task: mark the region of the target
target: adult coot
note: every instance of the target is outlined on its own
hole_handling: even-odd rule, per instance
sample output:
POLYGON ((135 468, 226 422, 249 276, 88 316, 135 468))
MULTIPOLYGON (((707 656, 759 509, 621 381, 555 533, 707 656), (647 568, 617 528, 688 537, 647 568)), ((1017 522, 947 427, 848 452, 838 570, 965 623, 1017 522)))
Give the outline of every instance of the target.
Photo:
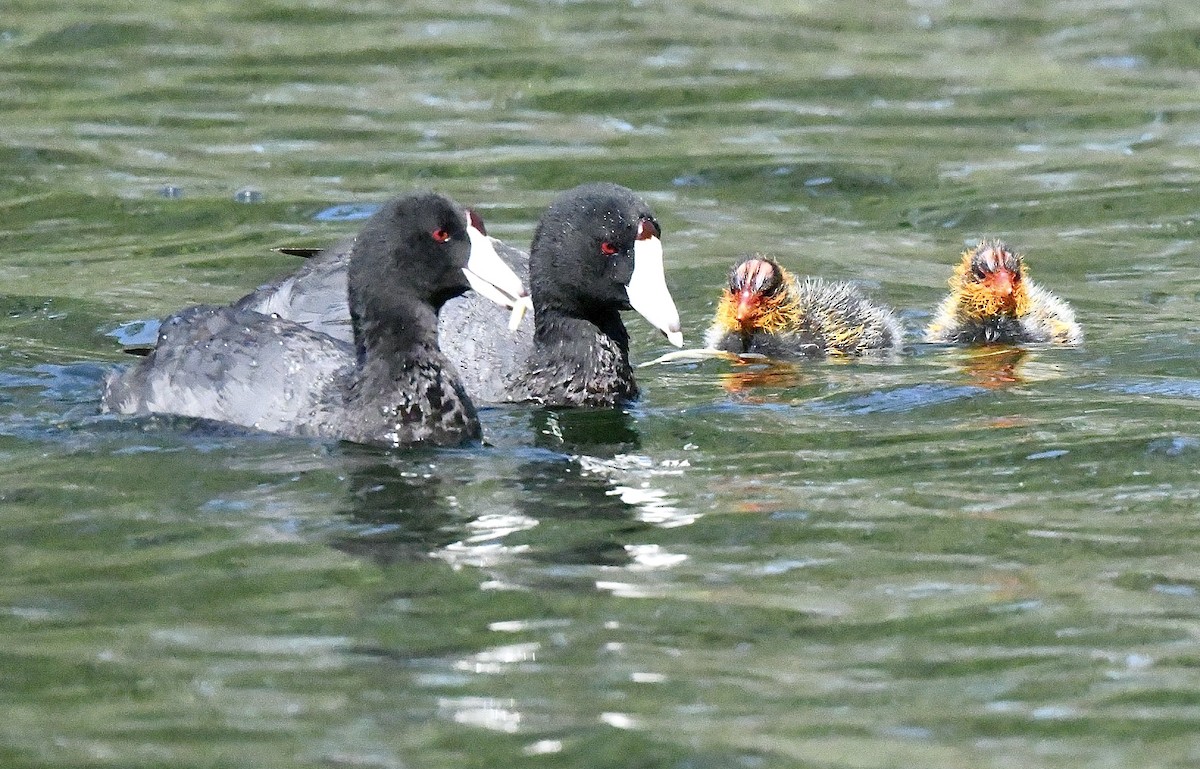
POLYGON ((891 310, 872 302, 853 284, 810 278, 799 280, 773 260, 762 256, 747 256, 732 268, 727 287, 720 298, 713 322, 705 336, 706 347, 740 354, 754 353, 775 357, 830 357, 859 356, 875 351, 895 349, 902 343, 903 328, 891 310))
MULTIPOLYGON (((514 333, 508 329, 509 312, 470 293, 446 302, 438 318, 442 350, 460 372, 465 388, 476 403, 529 402, 567 406, 609 406, 635 398, 638 392, 628 357, 628 335, 619 314, 634 308, 678 346, 683 344, 678 313, 665 281, 660 227, 648 205, 628 189, 609 183, 592 183, 561 193, 543 214, 537 226, 529 255, 494 239, 488 239, 504 261, 530 286, 534 318, 525 318, 514 333)), ((345 265, 353 240, 313 256, 297 273, 246 296, 238 306, 284 317, 336 336, 349 325, 344 295, 345 265)))
POLYGON ((472 240, 466 213, 450 199, 434 193, 415 193, 390 201, 368 220, 348 251, 346 278, 351 343, 294 322, 241 307, 193 307, 163 321, 155 348, 140 363, 108 377, 103 398, 104 409, 123 414, 170 414, 209 419, 272 432, 394 446, 418 444, 453 445, 480 438, 480 426, 472 404, 451 365, 438 348, 436 312, 447 300, 469 289, 468 277, 501 295, 521 292, 519 280, 500 260, 485 237, 472 240))

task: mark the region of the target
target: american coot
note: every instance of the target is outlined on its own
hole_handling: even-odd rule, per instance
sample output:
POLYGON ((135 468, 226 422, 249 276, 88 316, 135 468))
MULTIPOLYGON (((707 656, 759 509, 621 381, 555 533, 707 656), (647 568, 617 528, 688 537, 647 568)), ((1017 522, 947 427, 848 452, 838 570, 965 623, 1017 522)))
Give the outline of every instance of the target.
POLYGON ((1075 345, 1082 341, 1082 332, 1069 305, 1029 279, 1023 258, 999 240, 989 240, 963 252, 961 260, 949 282, 951 292, 940 304, 934 318, 925 330, 924 341, 940 343, 1052 343, 1075 345))
MULTIPOLYGON (((621 310, 635 309, 678 346, 682 343, 678 313, 665 281, 659 225, 648 206, 631 191, 610 183, 586 184, 558 195, 538 222, 530 255, 491 238, 497 252, 530 286, 534 311, 512 334, 507 330, 508 312, 469 293, 446 303, 438 317, 442 350, 459 370, 466 389, 476 403, 537 402, 549 405, 609 406, 635 398, 638 392, 628 358, 628 335, 620 317, 621 310)), ((272 313, 333 334, 345 326, 344 280, 347 245, 343 244, 313 257, 297 274, 245 297, 238 306, 272 313)))
POLYGON ((707 347, 740 354, 754 353, 775 357, 827 357, 858 356, 877 351, 897 348, 902 342, 903 330, 899 321, 889 309, 873 303, 851 284, 811 278, 799 280, 773 260, 762 256, 747 256, 733 266, 727 287, 719 301, 714 320, 705 337, 707 347))
POLYGON ((241 307, 194 307, 169 318, 162 323, 155 348, 139 363, 108 378, 102 402, 106 410, 126 414, 168 414, 204 418, 273 432, 394 446, 418 444, 454 445, 481 437, 477 415, 453 368, 438 349, 436 309, 469 288, 468 276, 497 296, 523 292, 518 279, 499 259, 485 237, 472 238, 465 212, 449 198, 431 193, 415 193, 389 202, 367 221, 349 251, 347 287, 353 344, 287 320, 241 307))

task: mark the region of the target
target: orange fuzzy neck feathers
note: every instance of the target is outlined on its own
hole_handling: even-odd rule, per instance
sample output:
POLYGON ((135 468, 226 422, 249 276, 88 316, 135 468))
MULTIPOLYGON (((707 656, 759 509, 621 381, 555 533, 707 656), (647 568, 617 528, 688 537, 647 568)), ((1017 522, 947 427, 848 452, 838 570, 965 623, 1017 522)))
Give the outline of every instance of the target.
POLYGON ((755 258, 744 261, 736 267, 731 275, 728 288, 724 291, 717 308, 716 322, 729 331, 746 334, 755 332, 776 333, 795 325, 802 313, 797 300, 788 289, 792 281, 790 274, 774 262, 764 258, 755 258))
POLYGON ((962 318, 977 320, 1000 316, 1021 317, 1029 311, 1030 300, 1026 284, 1026 272, 1021 256, 1013 252, 1001 241, 987 241, 970 250, 965 251, 949 282, 952 292, 958 299, 958 312, 962 318))

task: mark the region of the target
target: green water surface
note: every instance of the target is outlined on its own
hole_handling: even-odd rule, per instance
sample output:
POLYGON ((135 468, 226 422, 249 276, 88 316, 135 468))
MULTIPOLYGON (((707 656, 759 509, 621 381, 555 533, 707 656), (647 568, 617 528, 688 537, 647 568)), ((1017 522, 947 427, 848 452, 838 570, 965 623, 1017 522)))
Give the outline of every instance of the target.
MULTIPOLYGON (((658 1, 234 2, 8 0, 0 16, 0 767, 491 767, 866 768, 1191 767, 1200 764, 1200 415, 1200 7, 1191 0, 658 1), (1032 277, 1072 303, 1087 334, 1081 349, 949 349, 912 344, 897 363, 736 366, 715 360, 640 368, 643 400, 624 412, 551 412, 516 406, 483 411, 487 447, 396 453, 98 414, 101 378, 124 360, 112 330, 192 304, 228 301, 296 264, 272 246, 328 244, 357 225, 314 218, 334 204, 375 202, 413 187, 433 187, 481 210, 492 234, 523 246, 554 193, 592 179, 619 182, 645 195, 662 220, 670 281, 690 344, 697 345, 734 256, 759 250, 799 272, 855 281, 900 311, 916 339, 965 243, 997 235, 1027 254, 1032 277)), ((637 362, 671 349, 639 318, 628 317, 637 362)))

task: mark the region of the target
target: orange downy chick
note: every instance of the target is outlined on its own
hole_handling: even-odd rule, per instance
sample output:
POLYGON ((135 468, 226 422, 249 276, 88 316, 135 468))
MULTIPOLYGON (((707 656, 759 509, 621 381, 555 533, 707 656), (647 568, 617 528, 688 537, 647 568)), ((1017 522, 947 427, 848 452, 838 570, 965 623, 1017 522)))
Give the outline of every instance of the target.
POLYGON ((934 318, 925 330, 925 341, 951 343, 1023 343, 1052 342, 1064 344, 1078 344, 1083 335, 1068 304, 1038 286, 1029 279, 1023 257, 1001 241, 991 240, 965 251, 949 282, 950 294, 943 299, 934 318))
POLYGON ((810 357, 852 356, 899 346, 903 330, 891 311, 872 303, 853 285, 810 278, 801 281, 773 260, 758 255, 745 258, 735 265, 717 306, 713 322, 705 336, 706 346, 740 354, 753 353, 779 357, 805 356, 810 357))

